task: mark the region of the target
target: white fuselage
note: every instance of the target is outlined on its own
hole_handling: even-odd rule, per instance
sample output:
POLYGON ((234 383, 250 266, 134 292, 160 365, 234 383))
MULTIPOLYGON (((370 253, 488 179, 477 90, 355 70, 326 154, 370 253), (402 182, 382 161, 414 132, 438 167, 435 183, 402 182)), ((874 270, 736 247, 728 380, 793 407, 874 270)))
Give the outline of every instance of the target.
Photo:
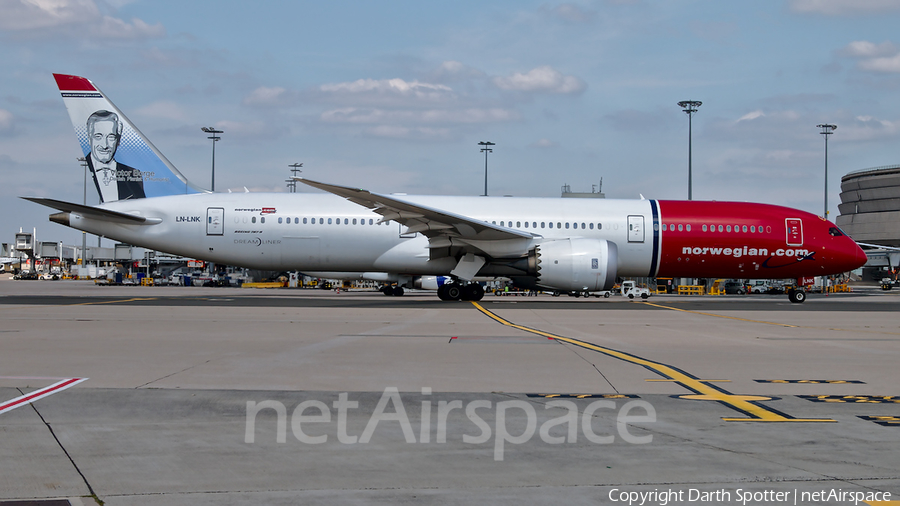
MULTIPOLYGON (((453 269, 458 260, 447 257, 430 260, 428 239, 421 234, 403 235, 404 227, 392 221, 380 225, 381 216, 361 206, 329 194, 277 193, 209 193, 148 198, 102 204, 102 208, 162 220, 154 225, 128 225, 90 219, 73 213, 69 219, 72 227, 134 245, 219 263, 266 270, 336 271, 359 272, 375 271, 417 275, 446 275, 453 269)), ((553 199, 547 198, 417 196, 403 196, 403 200, 534 234, 533 241, 518 241, 497 257, 515 258, 524 255, 535 245, 545 241, 580 237, 612 241, 618 245, 618 274, 628 276, 647 276, 650 272, 653 241, 651 207, 649 200, 553 199), (635 218, 647 229, 636 231, 635 218)))

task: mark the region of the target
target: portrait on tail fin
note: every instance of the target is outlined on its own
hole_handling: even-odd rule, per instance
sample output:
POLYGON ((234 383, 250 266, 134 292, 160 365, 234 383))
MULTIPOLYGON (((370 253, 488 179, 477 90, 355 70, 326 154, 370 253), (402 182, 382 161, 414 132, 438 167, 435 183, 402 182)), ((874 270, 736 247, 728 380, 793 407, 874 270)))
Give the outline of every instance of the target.
POLYGON ((90 147, 90 152, 86 159, 102 202, 140 198, 146 198, 143 186, 143 176, 140 170, 118 162, 115 158, 115 154, 121 140, 123 125, 116 113, 104 110, 98 110, 88 117, 86 125, 90 147))

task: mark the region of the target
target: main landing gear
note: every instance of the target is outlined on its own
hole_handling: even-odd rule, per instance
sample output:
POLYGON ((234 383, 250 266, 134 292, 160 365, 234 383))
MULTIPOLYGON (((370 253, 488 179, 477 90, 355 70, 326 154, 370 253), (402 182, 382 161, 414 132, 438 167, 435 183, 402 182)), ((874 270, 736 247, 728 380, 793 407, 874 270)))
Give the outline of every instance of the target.
POLYGON ((404 295, 404 289, 400 286, 384 285, 380 290, 384 295, 389 296, 400 296, 404 295))
POLYGON ((788 291, 788 295, 790 302, 795 303, 802 303, 806 300, 807 296, 805 290, 801 289, 791 289, 788 291))
POLYGON ((447 284, 441 285, 437 291, 438 296, 441 300, 446 301, 464 300, 465 301, 480 301, 484 296, 485 292, 482 286, 477 283, 472 283, 464 285, 454 282, 447 284))

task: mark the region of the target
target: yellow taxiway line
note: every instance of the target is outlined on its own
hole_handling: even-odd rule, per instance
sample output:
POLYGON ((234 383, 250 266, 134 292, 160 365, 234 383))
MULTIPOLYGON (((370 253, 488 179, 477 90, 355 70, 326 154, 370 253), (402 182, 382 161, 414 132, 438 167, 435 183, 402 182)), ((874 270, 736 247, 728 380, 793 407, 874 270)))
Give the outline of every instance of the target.
POLYGON ((772 422, 836 422, 832 419, 795 418, 762 405, 759 401, 772 400, 768 397, 740 395, 733 394, 713 385, 707 380, 703 380, 671 366, 646 359, 627 353, 579 340, 515 324, 497 315, 476 302, 472 302, 476 309, 500 324, 530 333, 539 335, 604 354, 631 363, 642 366, 694 392, 680 397, 684 399, 717 401, 748 416, 744 418, 729 417, 722 420, 729 421, 772 422))

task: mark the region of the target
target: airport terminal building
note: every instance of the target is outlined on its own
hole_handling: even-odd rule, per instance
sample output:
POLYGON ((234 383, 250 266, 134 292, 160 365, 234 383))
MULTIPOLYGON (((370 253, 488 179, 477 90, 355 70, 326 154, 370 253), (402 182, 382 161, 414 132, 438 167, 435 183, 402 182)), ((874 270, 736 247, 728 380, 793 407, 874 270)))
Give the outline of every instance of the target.
POLYGON ((858 242, 896 247, 900 247, 900 165, 893 165, 865 169, 848 173, 842 179, 839 209, 840 213, 835 222, 842 230, 858 242))
MULTIPOLYGON (((900 247, 900 165, 892 165, 859 170, 847 174, 842 179, 839 209, 840 213, 836 220, 836 224, 857 242, 888 247, 900 247)), ((887 277, 896 279, 900 262, 900 252, 894 250, 875 249, 867 251, 869 260, 863 270, 863 280, 878 281, 887 277)))

